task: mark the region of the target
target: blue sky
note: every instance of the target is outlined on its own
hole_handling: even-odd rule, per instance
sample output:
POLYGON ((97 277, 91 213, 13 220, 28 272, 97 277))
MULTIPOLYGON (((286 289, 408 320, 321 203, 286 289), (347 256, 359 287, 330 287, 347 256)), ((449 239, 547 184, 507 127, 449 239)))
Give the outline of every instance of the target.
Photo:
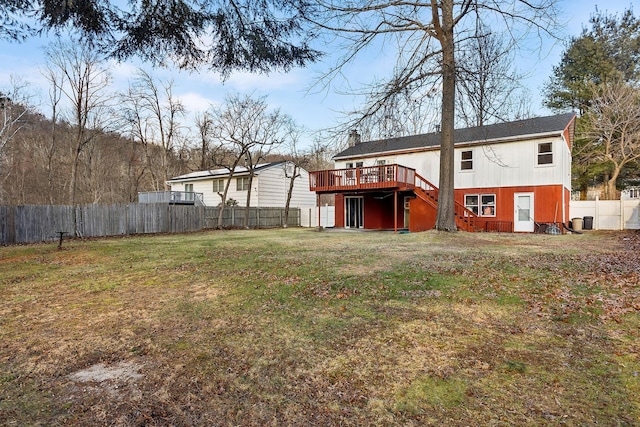
MULTIPOLYGON (((267 100, 273 107, 277 107, 294 118, 298 123, 312 130, 320 130, 338 125, 342 116, 340 112, 357 106, 359 101, 351 96, 338 93, 340 88, 310 89, 317 75, 326 70, 328 63, 322 62, 303 69, 294 69, 288 73, 276 73, 268 75, 254 75, 246 73, 236 73, 223 83, 216 73, 204 71, 197 73, 189 73, 166 69, 153 69, 152 74, 164 80, 173 79, 175 83, 174 92, 192 113, 206 110, 211 103, 220 103, 228 92, 252 93, 268 96, 267 100)), ((44 64, 42 48, 49 42, 41 38, 34 38, 20 44, 0 41, 0 90, 8 86, 10 75, 19 76, 24 82, 29 82, 32 89, 46 96, 46 82, 41 74, 44 64)), ((551 75, 553 66, 558 64, 564 48, 562 41, 549 39, 540 53, 532 53, 517 59, 519 66, 529 77, 523 82, 533 96, 531 110, 538 115, 551 114, 542 107, 540 93, 543 85, 551 75)), ((605 3, 592 0, 567 0, 559 2, 564 14, 560 20, 566 23, 564 33, 557 36, 563 41, 579 34, 583 26, 587 25, 589 17, 597 8, 611 14, 621 12, 637 3, 627 0, 609 0, 605 3)), ((363 58, 347 70, 347 79, 366 82, 372 70, 384 68, 386 59, 383 55, 373 55, 363 58)), ((131 63, 113 64, 111 68, 116 88, 124 90, 136 66, 131 63)), ((636 16, 640 10, 635 10, 636 16)))

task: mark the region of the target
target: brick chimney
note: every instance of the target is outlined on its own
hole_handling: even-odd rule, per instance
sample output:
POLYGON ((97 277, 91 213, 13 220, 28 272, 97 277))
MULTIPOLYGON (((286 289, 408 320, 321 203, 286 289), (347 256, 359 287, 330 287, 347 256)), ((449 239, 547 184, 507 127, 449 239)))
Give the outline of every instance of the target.
POLYGON ((349 132, 348 139, 348 143, 349 147, 352 147, 361 143, 361 135, 354 129, 349 132))

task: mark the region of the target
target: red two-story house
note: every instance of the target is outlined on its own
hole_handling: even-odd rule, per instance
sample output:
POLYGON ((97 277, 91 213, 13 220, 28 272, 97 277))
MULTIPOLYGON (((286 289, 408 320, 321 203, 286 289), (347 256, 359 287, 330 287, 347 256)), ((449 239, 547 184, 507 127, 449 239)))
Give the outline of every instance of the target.
MULTIPOLYGON (((505 123, 455 130, 455 182, 456 220, 459 229, 470 231, 492 231, 533 232, 554 223, 557 227, 569 221, 569 207, 571 184, 571 150, 574 137, 575 113, 535 118, 505 123)), ((335 194, 335 227, 421 231, 434 228, 438 201, 438 183, 440 160, 440 133, 434 133, 365 142, 360 142, 356 133, 352 132, 349 147, 334 157, 335 169, 310 173, 310 189, 318 194, 335 194)))

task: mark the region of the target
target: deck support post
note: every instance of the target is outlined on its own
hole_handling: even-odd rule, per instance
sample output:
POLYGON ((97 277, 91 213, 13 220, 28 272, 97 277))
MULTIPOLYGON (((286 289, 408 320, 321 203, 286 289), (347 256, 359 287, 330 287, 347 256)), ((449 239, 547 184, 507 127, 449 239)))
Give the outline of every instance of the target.
POLYGON ((397 190, 394 190, 394 233, 397 233, 397 228, 398 210, 398 194, 397 190))
POLYGON ((320 198, 320 194, 317 193, 317 197, 318 215, 318 219, 317 217, 318 223, 318 231, 322 230, 321 229, 321 209, 320 198))

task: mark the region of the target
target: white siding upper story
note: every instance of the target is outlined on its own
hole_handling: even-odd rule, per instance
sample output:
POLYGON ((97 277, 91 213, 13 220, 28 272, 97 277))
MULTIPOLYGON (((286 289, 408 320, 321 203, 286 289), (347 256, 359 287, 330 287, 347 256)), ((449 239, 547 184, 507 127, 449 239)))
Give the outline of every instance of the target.
MULTIPOLYGON (((289 186, 291 173, 285 173, 292 170, 292 164, 287 162, 260 165, 252 180, 250 206, 255 207, 285 207, 289 186)), ((218 206, 222 200, 221 195, 229 179, 229 173, 222 170, 189 173, 175 178, 168 181, 172 191, 191 191, 203 194, 203 201, 206 206, 218 206)), ((291 203, 291 207, 313 207, 316 203, 316 195, 309 190, 309 183, 308 172, 302 168, 300 176, 295 179, 291 203)), ((246 206, 248 175, 244 168, 239 168, 232 178, 227 195, 227 200, 234 199, 241 206, 246 206)))
MULTIPOLYGON (((259 206, 271 207, 278 206, 285 206, 290 184, 290 180, 293 173, 293 165, 290 163, 283 163, 260 173, 260 177, 259 196, 258 200, 259 206)), ((307 207, 316 205, 316 196, 314 192, 309 191, 309 173, 304 169, 299 169, 299 176, 295 178, 291 201, 290 205, 294 207, 307 207)))
MULTIPOLYGON (((460 189, 467 188, 489 188, 519 186, 564 185, 568 190, 571 185, 571 154, 567 141, 561 136, 543 137, 508 142, 490 143, 474 143, 456 147, 454 151, 455 165, 455 187, 460 189), (465 157, 463 162, 463 152, 465 157)), ((439 181, 440 153, 438 149, 428 149, 409 153, 383 154, 374 157, 352 158, 334 162, 337 169, 359 166, 374 166, 380 164, 397 164, 415 169, 417 173, 437 186, 439 181)))

